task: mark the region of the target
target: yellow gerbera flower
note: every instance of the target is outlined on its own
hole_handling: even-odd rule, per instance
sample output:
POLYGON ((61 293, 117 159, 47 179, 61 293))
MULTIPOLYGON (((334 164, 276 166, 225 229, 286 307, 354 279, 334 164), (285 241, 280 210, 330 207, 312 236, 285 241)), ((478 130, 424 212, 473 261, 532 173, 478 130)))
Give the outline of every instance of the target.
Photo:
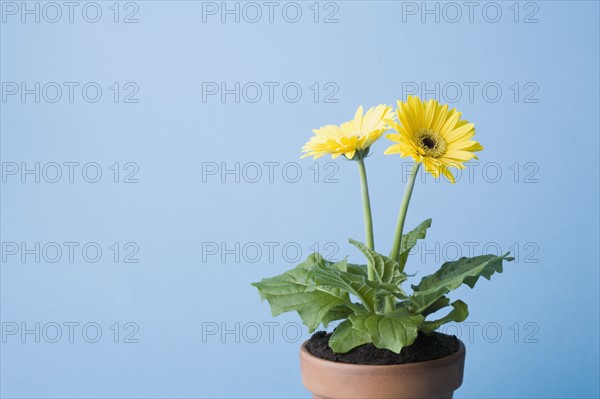
POLYGON ((316 134, 301 148, 305 153, 302 158, 312 156, 316 159, 327 154, 331 154, 334 159, 343 154, 349 159, 353 159, 356 156, 361 159, 368 154, 369 147, 382 136, 389 127, 386 120, 390 120, 393 116, 392 107, 385 105, 380 105, 370 108, 363 116, 363 107, 359 106, 356 112, 354 119, 344 123, 339 126, 333 125, 328 125, 312 131, 316 134))
POLYGON ((393 120, 386 121, 399 133, 385 135, 390 140, 397 143, 386 149, 385 154, 394 154, 398 153, 403 157, 411 157, 416 161, 424 164, 425 170, 437 178, 442 174, 451 182, 456 182, 448 167, 465 168, 463 163, 477 157, 473 152, 484 149, 479 143, 471 139, 475 134, 474 124, 460 118, 462 114, 455 109, 448 110, 448 105, 442 105, 436 100, 431 100, 424 102, 415 96, 408 96, 407 102, 398 101, 397 116, 398 122, 393 120))

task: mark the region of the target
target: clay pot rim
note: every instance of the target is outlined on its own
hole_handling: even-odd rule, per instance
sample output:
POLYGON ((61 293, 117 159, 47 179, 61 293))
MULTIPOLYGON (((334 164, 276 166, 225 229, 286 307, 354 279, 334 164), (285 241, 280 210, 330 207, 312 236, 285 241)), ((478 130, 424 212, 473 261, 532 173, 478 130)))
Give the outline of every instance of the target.
POLYGON ((466 349, 464 344, 459 338, 459 350, 454 354, 437 359, 413 363, 402 364, 382 365, 356 364, 344 363, 323 359, 311 354, 306 348, 308 340, 303 343, 300 351, 300 355, 304 360, 318 364, 323 367, 330 368, 344 369, 349 371, 369 367, 377 368, 382 371, 391 371, 395 369, 401 369, 404 371, 410 371, 425 368, 433 368, 442 366, 456 362, 458 358, 465 358, 466 349))

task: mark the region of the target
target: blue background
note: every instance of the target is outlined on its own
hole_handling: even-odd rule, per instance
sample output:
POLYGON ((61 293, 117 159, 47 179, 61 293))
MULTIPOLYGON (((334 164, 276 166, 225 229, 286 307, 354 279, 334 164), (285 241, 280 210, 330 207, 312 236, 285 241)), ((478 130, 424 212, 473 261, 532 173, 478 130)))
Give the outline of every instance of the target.
MULTIPOLYGON (((282 18, 283 1, 269 23, 266 6, 257 23, 209 14, 203 23, 203 3, 190 1, 141 1, 129 6, 121 1, 118 22, 113 22, 113 2, 99 2, 103 14, 96 24, 81 17, 82 1, 71 24, 65 14, 56 24, 4 12, 1 28, 1 157, 4 172, 23 162, 29 167, 80 162, 71 184, 64 166, 58 183, 5 173, 1 188, 1 317, 4 332, 15 326, 32 329, 40 322, 40 343, 33 334, 6 335, 1 345, 1 396, 11 397, 308 397, 299 376, 298 346, 308 335, 295 314, 274 318, 249 283, 291 269, 298 247, 304 258, 316 247, 360 262, 359 254, 345 240, 364 237, 356 165, 340 160, 299 160, 299 149, 317 127, 350 119, 358 105, 392 104, 406 95, 409 82, 450 90, 427 95, 455 105, 477 126, 477 138, 485 147, 477 164, 454 185, 428 177, 416 186, 407 221, 408 228, 431 216, 434 221, 426 242, 411 258, 408 270, 425 275, 472 244, 475 253, 518 250, 516 262, 506 265, 504 273, 453 294, 469 304, 473 332, 464 323, 453 328, 467 344, 466 380, 455 396, 462 398, 534 398, 599 397, 598 119, 599 9, 596 1, 498 2, 502 15, 494 24, 496 6, 480 1, 471 21, 462 2, 460 19, 446 3, 437 3, 440 18, 421 12, 422 3, 344 1, 320 5, 316 24, 313 2, 298 3, 303 15, 296 24, 282 18), (72 104, 65 93, 56 103, 8 94, 6 82, 36 84, 79 82, 72 104), (72 263, 65 252, 56 263, 8 254, 11 243, 79 243, 72 263), (257 103, 251 90, 236 103, 234 95, 203 97, 203 82, 257 83, 265 89, 257 103), (89 81, 101 86, 103 96, 94 104, 83 99, 80 88, 89 81), (82 179, 81 166, 96 161, 103 175, 96 184, 82 179), (96 264, 84 259, 80 248, 91 241, 104 251, 96 264), (87 323, 96 323, 103 331, 98 343, 87 342, 80 329, 87 323), (283 96, 280 88, 293 81, 303 89, 297 103, 283 96), (124 85, 131 81, 139 87, 134 103, 123 103, 124 85), (137 245, 136 263, 125 263, 122 256, 137 245), (71 343, 64 322, 80 323, 71 343), (117 104, 109 86, 118 81, 122 90, 117 104), (278 82, 271 103, 264 82, 278 82), (63 326, 61 338, 53 344, 53 323, 63 326), (137 23, 121 22, 137 6, 137 23), (137 164, 136 183, 122 182, 137 164), (116 263, 110 247, 116 241, 122 250, 116 263), (271 182, 264 162, 276 162, 271 182), (116 184, 111 166, 117 161, 121 172, 116 184), (223 168, 233 169, 240 162, 238 173, 221 175, 223 168), (322 23, 331 11, 338 23, 322 23), (319 99, 315 102, 313 83, 319 82, 319 99), (451 89, 457 85, 464 89, 459 99, 451 89), (470 99, 466 82, 477 84, 470 99), (114 322, 119 322, 120 337, 114 337, 114 322), (127 344, 125 334, 137 330, 127 344)), ((388 252, 406 173, 401 158, 381 155, 388 143, 380 141, 367 162, 374 212, 377 249, 388 252)))

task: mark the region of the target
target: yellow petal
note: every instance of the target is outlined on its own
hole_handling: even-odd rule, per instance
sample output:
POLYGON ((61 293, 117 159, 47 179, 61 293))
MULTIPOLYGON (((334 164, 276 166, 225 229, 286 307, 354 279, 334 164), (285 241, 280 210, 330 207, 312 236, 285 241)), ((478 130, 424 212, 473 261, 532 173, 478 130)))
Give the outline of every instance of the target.
POLYGON ((423 119, 423 126, 424 128, 428 128, 431 126, 435 112, 436 106, 436 102, 432 99, 427 102, 425 108, 423 119))
POLYGON ((474 124, 468 123, 469 124, 464 124, 460 127, 456 127, 450 132, 446 135, 446 138, 449 143, 452 142, 461 140, 467 137, 471 138, 474 133, 474 124))
POLYGON ((446 178, 447 178, 449 182, 453 184, 455 183, 455 179, 452 173, 451 172, 448 168, 444 166, 440 166, 441 171, 446 178))
POLYGON ((442 106, 438 106, 432 123, 431 130, 438 132, 440 131, 443 124, 446 120, 448 115, 448 110, 447 112, 448 105, 444 105, 442 106))
POLYGON ((400 152, 400 146, 397 144, 393 145, 392 145, 385 150, 384 153, 386 155, 392 154, 396 154, 400 152))
POLYGON ((387 133, 386 138, 394 142, 400 142, 401 140, 401 135, 399 134, 388 134, 387 133))
POLYGON ((439 132, 442 136, 447 137, 448 133, 454 129, 461 116, 461 113, 456 111, 456 109, 453 109, 452 112, 448 114, 448 118, 444 124, 442 126, 439 132))
POLYGON ((360 120, 362 123, 363 109, 362 105, 360 105, 357 109, 356 114, 355 112, 354 120, 360 120))

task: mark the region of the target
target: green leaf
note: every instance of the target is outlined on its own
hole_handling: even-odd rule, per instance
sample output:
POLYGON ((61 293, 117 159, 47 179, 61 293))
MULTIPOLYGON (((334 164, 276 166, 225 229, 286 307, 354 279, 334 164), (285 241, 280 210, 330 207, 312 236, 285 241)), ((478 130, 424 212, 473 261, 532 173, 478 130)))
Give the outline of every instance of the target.
POLYGON ((348 263, 347 266, 347 271, 354 274, 360 275, 366 278, 368 277, 367 265, 361 265, 348 263))
POLYGON ((412 286, 414 292, 410 299, 416 306, 415 313, 420 313, 426 309, 447 293, 457 288, 464 283, 470 287, 473 288, 477 281, 481 276, 489 280, 495 272, 502 273, 502 264, 503 260, 510 261, 515 258, 507 257, 508 253, 502 256, 486 255, 469 258, 464 257, 454 261, 444 263, 438 271, 431 275, 424 277, 417 286, 412 286))
POLYGON ((379 283, 381 282, 367 280, 366 283, 377 291, 375 296, 380 297, 390 295, 394 296, 399 299, 404 300, 409 299, 408 295, 404 292, 400 286, 393 284, 379 283))
POLYGON ((424 318, 420 315, 412 315, 403 310, 401 311, 395 311, 386 315, 378 314, 355 314, 350 316, 350 320, 354 328, 369 335, 369 339, 376 347, 390 350, 396 353, 400 353, 401 349, 406 346, 410 346, 418 336, 418 332, 424 318))
POLYGON ((350 239, 350 243, 356 246, 366 257, 369 265, 373 268, 376 280, 385 284, 390 284, 399 285, 402 281, 406 280, 406 276, 400 272, 399 267, 397 262, 372 250, 360 242, 350 239))
POLYGON ((462 300, 458 300, 452 303, 453 310, 447 315, 441 319, 433 321, 424 321, 421 327, 422 331, 428 333, 436 330, 442 325, 451 321, 460 322, 464 321, 468 315, 468 307, 462 300))
POLYGON ((323 259, 323 264, 328 267, 333 267, 342 271, 347 272, 361 276, 368 277, 367 265, 363 265, 348 263, 346 258, 345 258, 337 263, 323 259))
POLYGON ((372 342, 370 340, 369 334, 359 329, 355 328, 350 320, 344 320, 335 330, 329 340, 329 345, 334 352, 339 353, 345 353, 361 345, 372 342))
MULTIPOLYGON (((308 278, 313 279, 315 285, 319 288, 323 286, 338 290, 347 294, 351 294, 359 298, 368 311, 373 311, 375 308, 377 290, 368 285, 364 276, 347 271, 343 271, 343 267, 337 267, 336 264, 328 266, 324 263, 318 263, 308 272, 308 278)), ((346 260, 340 262, 346 264, 346 260)))
POLYGON ((321 321, 324 327, 327 328, 329 324, 333 321, 344 319, 348 319, 349 315, 353 313, 353 309, 346 305, 339 305, 329 310, 323 317, 321 321))
POLYGON ((308 272, 318 265, 325 265, 322 257, 318 254, 311 254, 306 261, 294 268, 280 275, 251 284, 258 288, 261 299, 269 302, 273 317, 285 312, 296 311, 310 332, 314 331, 323 320, 331 319, 332 315, 328 313, 337 307, 344 306, 360 310, 361 308, 352 303, 348 294, 339 289, 328 289, 316 286, 308 279, 308 272))
POLYGON ((450 305, 450 299, 444 296, 437 300, 428 307, 423 311, 420 313, 425 317, 437 311, 450 305))
POLYGON ((401 242, 399 260, 399 270, 403 271, 407 262, 410 250, 414 247, 419 239, 423 239, 426 237, 426 233, 427 229, 431 226, 432 219, 427 219, 420 224, 414 229, 408 233, 403 235, 401 242))

